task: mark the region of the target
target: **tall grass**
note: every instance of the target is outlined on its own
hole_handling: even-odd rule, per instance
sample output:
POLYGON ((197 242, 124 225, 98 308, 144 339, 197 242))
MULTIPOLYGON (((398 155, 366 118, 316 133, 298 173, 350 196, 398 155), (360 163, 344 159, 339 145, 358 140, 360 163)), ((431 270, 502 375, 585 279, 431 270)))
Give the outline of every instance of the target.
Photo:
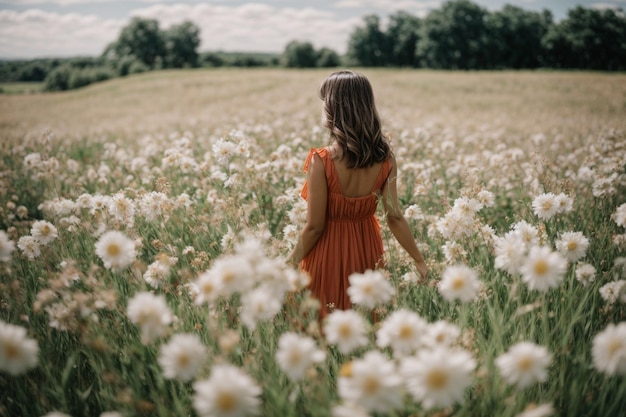
MULTIPOLYGON (((231 363, 246 371, 261 387, 261 416, 327 416, 339 401, 337 381, 342 365, 377 347, 375 332, 388 315, 402 307, 414 311, 430 323, 445 319, 462 330, 455 345, 471 352, 478 364, 462 403, 430 411, 408 396, 392 416, 515 416, 534 404, 552 403, 557 416, 618 416, 626 407, 626 385, 623 375, 607 375, 594 367, 591 350, 594 337, 609 324, 625 321, 625 303, 605 301, 598 289, 623 277, 624 242, 614 238, 625 234, 611 216, 626 199, 626 149, 624 85, 620 76, 571 73, 443 73, 391 71, 370 72, 399 164, 398 192, 405 207, 416 204, 423 215, 408 219, 432 272, 428 282, 420 284, 404 279, 413 267, 383 224, 388 278, 396 290, 395 298, 377 309, 377 318, 368 334, 370 344, 345 355, 322 337, 313 300, 305 288, 288 293, 279 314, 252 329, 241 323, 242 294, 218 300, 213 306, 197 305, 188 286, 220 259, 240 255, 237 244, 250 237, 261 243, 262 252, 254 256, 282 261, 294 244, 293 230, 303 225, 303 206, 298 194, 305 176, 299 171, 309 148, 326 144, 319 126, 315 89, 325 72, 253 71, 175 72, 94 86, 85 93, 75 92, 2 103, 14 109, 1 116, 5 144, 0 162, 0 226, 14 242, 30 234, 34 221, 45 219, 58 228, 58 237, 31 260, 17 247, 9 262, 0 263, 0 320, 24 327, 40 346, 38 366, 17 377, 0 370, 0 416, 39 416, 55 410, 74 416, 96 416, 108 410, 128 415, 195 416, 193 383, 164 378, 158 351, 176 333, 198 334, 209 353, 195 380, 206 378, 215 364, 231 363), (530 290, 518 275, 495 268, 493 236, 502 236, 521 220, 537 227, 542 243, 554 249, 561 233, 580 230, 591 242, 583 260, 596 268, 595 280, 585 286, 575 278, 576 264, 569 265, 561 285, 546 292, 530 290), (507 385, 494 360, 520 340, 544 346, 553 354, 547 381, 522 389, 507 385), (279 336, 290 330, 313 337, 327 357, 298 382, 290 381, 275 360, 279 336), (129 299, 143 290, 164 296, 176 319, 166 335, 146 344, 127 312, 129 299), (484 188, 495 195, 494 205, 477 212, 471 234, 447 240, 436 226, 460 196, 471 197, 484 188), (477 271, 483 288, 474 302, 446 302, 436 287, 446 267, 459 261, 477 271), (137 242, 137 260, 119 272, 105 268, 94 247, 104 230, 119 230, 137 242), (133 223, 118 221, 108 210, 76 206, 63 213, 63 202, 123 193, 137 208, 133 223), (573 209, 542 222, 532 210, 533 197, 547 192, 564 193, 573 199, 573 209), (159 288, 152 288, 144 279, 145 272, 160 254, 178 258, 159 288), (169 198, 164 213, 153 220, 139 208, 142 197, 157 190, 169 198), (224 164, 214 147, 220 140, 243 147, 228 154, 224 164), (156 89, 174 96, 181 87, 180 108, 172 108, 156 89), (454 240, 464 251, 447 258, 444 246, 454 240), (572 90, 580 81, 597 80, 582 93, 572 90), (30 168, 24 161, 37 152, 41 161, 30 168), (49 123, 59 130, 42 133, 41 127, 49 123), (65 130, 53 118, 63 117, 65 130), (27 107, 39 110, 18 114, 27 107)), ((371 312, 357 308, 370 321, 371 312)))

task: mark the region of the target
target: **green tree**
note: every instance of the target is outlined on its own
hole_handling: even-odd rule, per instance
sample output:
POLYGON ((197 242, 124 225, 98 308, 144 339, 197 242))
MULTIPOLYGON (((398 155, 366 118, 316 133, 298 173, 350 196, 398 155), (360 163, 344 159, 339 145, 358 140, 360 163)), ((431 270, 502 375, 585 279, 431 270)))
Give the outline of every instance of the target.
POLYGON ((200 29, 190 21, 186 21, 181 24, 172 26, 163 33, 165 52, 165 66, 171 68, 197 67, 198 63, 198 54, 197 50, 200 43, 200 29))
POLYGON ((312 44, 309 42, 292 41, 287 44, 281 58, 281 62, 283 66, 291 68, 308 68, 315 67, 318 58, 315 50, 312 44))
POLYGON ((487 10, 467 0, 456 0, 444 3, 441 9, 431 11, 424 20, 420 37, 417 48, 418 55, 426 67, 445 69, 485 69, 493 66, 492 55, 489 50, 490 44, 490 34, 486 21, 488 14, 487 10))
POLYGON ((567 18, 557 24, 552 26, 541 42, 547 52, 545 60, 546 65, 558 68, 572 68, 602 70, 626 70, 626 18, 622 11, 589 9, 578 6, 568 12, 567 18))
POLYGON ((146 19, 135 17, 128 25, 123 28, 117 41, 105 50, 105 56, 110 57, 112 51, 117 59, 128 56, 132 56, 136 58, 148 67, 152 69, 160 66, 165 54, 165 44, 163 34, 159 28, 158 22, 153 19, 146 19))
POLYGON ((338 54, 333 50, 329 48, 321 48, 317 53, 316 66, 319 67, 326 68, 337 67, 341 65, 341 60, 338 54))
POLYGON ((490 48, 495 66, 498 67, 519 69, 524 68, 536 68, 541 65, 544 51, 542 44, 542 40, 553 23, 552 14, 545 9, 542 13, 526 11, 516 6, 506 5, 502 10, 491 13, 488 18, 488 24, 492 35, 490 48))
POLYGON ((389 52, 389 59, 388 63, 394 66, 407 67, 419 67, 419 60, 416 54, 416 50, 421 22, 419 18, 403 11, 400 11, 391 15, 388 27, 386 33, 387 41, 391 48, 389 52))
POLYGON ((347 57, 350 64, 355 65, 371 67, 377 67, 389 65, 389 43, 386 34, 380 29, 380 18, 375 15, 369 15, 364 18, 364 27, 357 27, 351 35, 349 40, 347 57))

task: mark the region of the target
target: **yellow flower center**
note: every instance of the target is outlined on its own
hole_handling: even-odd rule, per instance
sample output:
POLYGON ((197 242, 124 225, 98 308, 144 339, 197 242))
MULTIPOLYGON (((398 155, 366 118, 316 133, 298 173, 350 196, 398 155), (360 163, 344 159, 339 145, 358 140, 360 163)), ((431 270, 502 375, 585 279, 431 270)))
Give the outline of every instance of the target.
POLYGON ((48 225, 44 225, 41 230, 41 234, 45 236, 48 236, 50 234, 51 230, 49 226, 48 225))
POLYGON ((608 346, 608 351, 611 356, 613 355, 622 347, 622 343, 618 340, 614 339, 613 341, 612 339, 608 346))
POLYGON ((399 332, 399 338, 404 339, 409 339, 413 337, 413 330, 410 326, 405 324, 406 325, 402 325, 399 332))
POLYGON ((574 241, 570 241, 567 246, 568 250, 571 251, 576 250, 578 246, 576 242, 574 241))
POLYGON ((352 377, 353 374, 352 369, 353 371, 353 366, 352 362, 348 362, 344 364, 343 364, 340 369, 339 374, 341 377, 345 377, 347 378, 352 377))
POLYGON ((185 353, 181 354, 177 357, 177 362, 179 366, 184 368, 189 366, 191 361, 189 355, 185 353))
POLYGON ((302 358, 302 356, 300 352, 298 351, 291 351, 288 358, 288 362, 291 366, 295 366, 297 365, 301 362, 302 358))
POLYGON ((376 394, 379 390, 380 384, 378 380, 374 377, 373 376, 369 376, 364 380, 363 385, 363 390, 366 394, 371 395, 376 394))
POLYGON ((362 289, 363 289, 363 293, 369 295, 373 294, 373 286, 369 284, 365 285, 364 285, 362 289))
POLYGON ((229 283, 235 280, 235 273, 234 273, 231 271, 227 271, 223 274, 222 279, 224 283, 229 283))
POLYGON ((542 208, 546 211, 550 210, 552 207, 552 203, 550 201, 546 201, 542 203, 542 208))
POLYGON ((19 349, 12 343, 10 342, 5 345, 5 355, 9 360, 18 358, 19 356, 19 349))
POLYGON ((447 373, 439 369, 435 369, 428 373, 426 380, 427 383, 430 388, 438 390, 445 388, 448 384, 449 377, 447 373))
POLYGON ((548 265, 546 261, 542 259, 541 259, 534 263, 534 270, 537 275, 544 275, 548 270, 548 265))
POLYGON ((232 393, 228 392, 223 392, 218 395, 217 401, 217 407, 220 411, 225 412, 231 412, 236 408, 237 402, 235 397, 232 393))
POLYGON ((204 294, 210 294, 213 292, 214 288, 213 284, 209 282, 205 282, 202 286, 202 290, 204 294))
POLYGON ((452 282, 452 288, 457 291, 462 289, 465 285, 465 280, 462 278, 464 277, 455 277, 452 282))
POLYGON ((527 356, 526 356, 521 358, 518 362, 518 369, 523 372, 526 372, 530 370, 533 364, 533 359, 527 356))
POLYGON ((344 338, 348 338, 352 336, 352 329, 348 324, 344 323, 339 326, 338 331, 340 337, 344 338))
POLYGON ((112 257, 119 256, 121 252, 121 249, 119 245, 114 243, 107 246, 107 254, 112 257))

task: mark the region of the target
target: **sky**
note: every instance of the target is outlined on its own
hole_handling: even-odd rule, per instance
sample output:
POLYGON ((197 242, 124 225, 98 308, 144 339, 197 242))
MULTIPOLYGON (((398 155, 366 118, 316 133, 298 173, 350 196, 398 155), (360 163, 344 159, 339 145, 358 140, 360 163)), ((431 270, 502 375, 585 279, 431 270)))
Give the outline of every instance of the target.
MULTIPOLYGON (((349 37, 356 27, 362 24, 364 15, 373 14, 380 16, 384 25, 386 16, 400 10, 422 17, 431 10, 440 8, 444 0, 323 0, 311 1, 289 0, 264 0, 248 1, 236 0, 182 1, 160 0, 0 0, 0 59, 27 59, 45 57, 99 56, 108 44, 116 40, 121 30, 134 17, 157 19, 162 30, 189 19, 200 28, 201 43, 198 51, 259 52, 281 53, 288 42, 294 40, 311 42, 316 48, 328 47, 340 53, 345 53, 349 37)), ((471 0, 475 3, 491 11, 501 10, 506 3, 531 11, 550 10, 557 21, 564 18, 569 10, 579 5, 591 8, 626 8, 626 0, 471 0)))

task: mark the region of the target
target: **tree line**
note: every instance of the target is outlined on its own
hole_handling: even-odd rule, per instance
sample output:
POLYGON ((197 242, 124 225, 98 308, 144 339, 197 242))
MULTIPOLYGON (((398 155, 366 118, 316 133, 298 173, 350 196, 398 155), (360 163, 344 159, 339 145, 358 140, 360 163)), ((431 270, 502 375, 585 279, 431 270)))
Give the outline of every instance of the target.
POLYGON ((155 19, 134 18, 120 33, 117 40, 108 45, 100 56, 63 59, 42 59, 0 62, 0 81, 43 81, 47 91, 78 88, 97 81, 158 69, 233 66, 247 67, 264 66, 281 66, 291 68, 334 67, 343 65, 367 67, 404 67, 460 70, 549 68, 618 71, 626 70, 626 18, 622 10, 597 10, 578 6, 568 11, 566 19, 556 22, 550 11, 533 12, 508 4, 500 10, 492 12, 468 0, 451 0, 422 17, 401 11, 392 14, 383 29, 380 16, 368 15, 349 37, 346 54, 342 56, 330 48, 315 49, 311 42, 291 40, 280 54, 207 52, 199 53, 200 30, 194 23, 187 21, 163 30, 155 19))

